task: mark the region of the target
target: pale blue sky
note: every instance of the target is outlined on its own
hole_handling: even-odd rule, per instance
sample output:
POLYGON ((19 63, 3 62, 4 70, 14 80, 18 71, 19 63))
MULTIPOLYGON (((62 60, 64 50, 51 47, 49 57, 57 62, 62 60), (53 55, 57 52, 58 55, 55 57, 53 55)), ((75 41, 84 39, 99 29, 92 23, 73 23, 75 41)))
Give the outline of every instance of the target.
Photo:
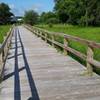
POLYGON ((23 15, 24 13, 24 11, 32 9, 38 12, 39 13, 43 12, 44 11, 48 12, 46 11, 52 11, 54 6, 54 0, 0 0, 0 3, 3 2, 8 4, 12 10, 12 11, 14 14, 20 16, 18 15, 23 15))

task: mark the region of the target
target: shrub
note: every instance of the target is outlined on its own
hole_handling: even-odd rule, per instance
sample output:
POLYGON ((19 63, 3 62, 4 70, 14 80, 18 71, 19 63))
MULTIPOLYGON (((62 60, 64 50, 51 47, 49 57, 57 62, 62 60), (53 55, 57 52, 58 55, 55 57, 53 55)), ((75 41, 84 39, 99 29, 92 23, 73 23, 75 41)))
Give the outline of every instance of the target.
POLYGON ((54 24, 50 23, 47 25, 51 28, 54 26, 52 25, 54 24))
POLYGON ((59 22, 60 21, 56 18, 49 18, 47 21, 48 25, 50 23, 54 24, 58 24, 59 22))

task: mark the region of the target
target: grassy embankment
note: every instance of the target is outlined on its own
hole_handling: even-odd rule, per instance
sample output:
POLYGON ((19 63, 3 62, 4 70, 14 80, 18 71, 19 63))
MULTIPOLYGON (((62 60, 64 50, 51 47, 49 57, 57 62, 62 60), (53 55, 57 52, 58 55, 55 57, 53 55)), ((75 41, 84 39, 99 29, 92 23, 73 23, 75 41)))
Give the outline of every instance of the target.
POLYGON ((9 30, 11 26, 9 25, 1 25, 0 28, 0 43, 2 43, 4 39, 4 36, 6 36, 6 34, 9 30))
MULTIPOLYGON (((54 32, 59 32, 75 36, 85 39, 94 41, 100 43, 100 27, 82 27, 70 25, 52 25, 54 26, 50 28, 48 25, 37 25, 38 27, 54 32)), ((87 48, 87 46, 78 42, 73 41, 69 41, 69 46, 85 54, 86 54, 87 48)), ((100 49, 94 49, 94 58, 99 61, 100 61, 100 49)), ((71 54, 74 58, 77 58, 76 59, 81 61, 83 61, 78 58, 74 56, 71 54)), ((60 42, 64 42, 63 41, 60 37, 58 41, 60 42)), ((81 62, 83 63, 85 62, 81 62)))
MULTIPOLYGON (((6 36, 8 31, 9 31, 9 30, 11 26, 12 25, 1 25, 0 28, 0 43, 1 45, 4 40, 4 36, 6 36)), ((1 78, 0 76, 0 83, 2 79, 1 78)))

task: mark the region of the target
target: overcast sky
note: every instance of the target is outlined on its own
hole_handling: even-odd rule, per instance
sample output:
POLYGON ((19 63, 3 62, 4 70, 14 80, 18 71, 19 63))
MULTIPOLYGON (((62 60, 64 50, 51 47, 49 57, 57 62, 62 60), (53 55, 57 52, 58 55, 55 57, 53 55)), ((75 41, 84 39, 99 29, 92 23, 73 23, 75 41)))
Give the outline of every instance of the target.
POLYGON ((44 11, 48 12, 46 11, 52 11, 54 6, 54 2, 53 1, 55 0, 0 0, 0 4, 2 2, 6 3, 10 6, 11 10, 15 15, 20 16, 24 15, 24 11, 26 11, 32 9, 38 12, 39 13, 43 12, 44 11))

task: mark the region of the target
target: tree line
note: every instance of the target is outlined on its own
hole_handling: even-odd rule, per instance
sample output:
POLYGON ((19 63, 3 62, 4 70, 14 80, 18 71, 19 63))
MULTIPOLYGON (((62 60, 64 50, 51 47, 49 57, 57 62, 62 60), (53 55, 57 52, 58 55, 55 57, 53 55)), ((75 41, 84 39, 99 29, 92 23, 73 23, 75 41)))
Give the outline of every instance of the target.
POLYGON ((90 25, 97 26, 95 25, 100 25, 100 0, 53 0, 55 1, 55 5, 54 10, 55 12, 58 16, 59 20, 63 23, 66 23, 64 22, 68 23, 82 25, 86 26, 90 25))
MULTIPOLYGON (((38 13, 33 10, 27 11, 26 11, 23 19, 25 23, 31 24, 32 25, 38 23, 42 23, 47 24, 51 23, 53 24, 64 23, 62 24, 66 23, 75 25, 88 26, 100 26, 100 0, 54 0, 55 6, 54 5, 54 10, 51 12, 44 12, 40 15, 38 15, 38 13)), ((13 16, 13 15, 10 11, 10 9, 8 5, 3 3, 1 3, 0 6, 0 25, 1 23, 5 24, 7 23, 11 20, 11 16, 13 16)))
POLYGON ((66 23, 75 25, 88 26, 100 26, 100 0, 54 0, 55 4, 54 9, 52 12, 43 12, 38 18, 38 22, 41 23, 46 23, 44 24, 53 23, 51 24, 64 23, 62 24, 66 23))

